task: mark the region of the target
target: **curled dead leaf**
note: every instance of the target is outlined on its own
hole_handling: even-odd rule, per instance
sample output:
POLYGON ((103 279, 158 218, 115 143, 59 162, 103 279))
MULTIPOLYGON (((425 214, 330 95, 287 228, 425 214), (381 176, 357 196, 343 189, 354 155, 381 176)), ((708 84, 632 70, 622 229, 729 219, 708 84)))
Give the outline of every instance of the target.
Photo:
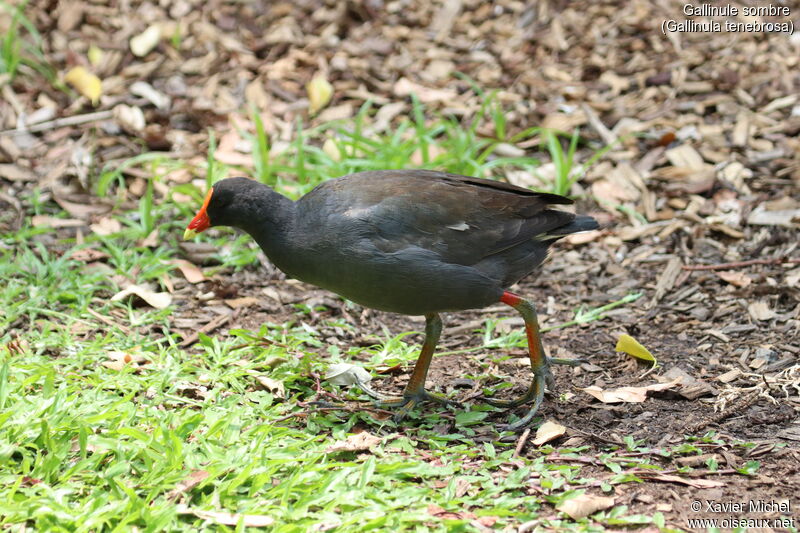
POLYGON ((716 271, 717 276, 728 283, 737 287, 744 288, 751 284, 753 280, 745 273, 738 271, 728 270, 730 271, 716 271))
POLYGON ((643 387, 623 387, 615 389, 604 390, 597 386, 592 386, 581 389, 604 403, 639 403, 644 402, 649 391, 663 391, 674 387, 680 383, 680 378, 666 383, 661 383, 650 385, 643 387))
POLYGON ((285 387, 283 382, 257 373, 252 373, 261 386, 268 391, 273 393, 276 397, 283 398, 285 397, 285 387))
POLYGON ((678 476, 666 474, 655 474, 644 476, 649 479, 658 481, 682 484, 696 488, 701 489, 718 488, 716 487, 726 486, 724 482, 714 480, 682 478, 678 476))
POLYGON ((568 515, 573 519, 577 519, 586 517, 598 511, 610 508, 616 503, 614 497, 600 496, 593 496, 585 493, 569 499, 556 506, 556 509, 568 515))
POLYGON ((172 297, 169 293, 163 292, 156 292, 146 287, 138 285, 131 285, 111 297, 110 301, 119 301, 131 295, 135 295, 139 297, 148 304, 157 309, 163 309, 169 306, 172 301, 172 297))
POLYGON ((189 261, 182 259, 175 259, 168 262, 176 266, 177 266, 181 273, 188 282, 194 284, 207 280, 201 269, 189 261))
POLYGON ((135 36, 130 39, 130 48, 133 54, 138 57, 142 57, 146 55, 156 47, 161 37, 161 27, 157 24, 152 24, 143 32, 135 36))
POLYGON ((138 107, 124 104, 120 104, 115 106, 112 112, 115 120, 123 129, 130 133, 134 133, 141 132, 146 127, 146 122, 143 111, 138 107))
POLYGON ((188 475, 186 479, 178 484, 165 495, 168 500, 176 500, 180 495, 189 491, 198 485, 203 481, 209 477, 209 472, 204 470, 195 470, 188 475))
POLYGON ((534 440, 532 441, 534 445, 539 446, 563 436, 566 432, 566 427, 551 420, 548 420, 541 425, 537 430, 534 440))
POLYGON ((156 90, 153 86, 146 82, 142 81, 137 81, 130 86, 130 92, 135 95, 140 96, 146 99, 155 106, 160 109, 168 109, 170 105, 171 101, 169 96, 156 90))
POLYGON ((330 366, 325 375, 325 379, 332 384, 341 386, 357 384, 368 383, 372 378, 370 373, 360 366, 347 363, 338 363, 330 366))
POLYGON ((776 313, 769 306, 767 302, 762 300, 760 301, 754 302, 748 305, 748 312, 753 319, 757 321, 765 321, 770 320, 776 316, 776 313))
POLYGON ((48 227, 53 228, 76 227, 84 226, 86 224, 84 221, 76 219, 66 219, 58 218, 46 215, 35 215, 31 218, 31 222, 34 227, 48 227))
POLYGON ((74 260, 86 263, 90 263, 94 261, 98 261, 110 257, 107 253, 91 248, 81 248, 70 253, 69 257, 74 260))
POLYGON ((225 299, 226 306, 227 305, 233 309, 255 306, 259 304, 260 300, 254 297, 242 297, 238 298, 225 299))
POLYGON ((148 361, 144 354, 140 351, 139 347, 135 347, 128 350, 113 350, 108 352, 107 355, 110 360, 101 362, 101 365, 112 370, 120 371, 127 366, 131 366, 137 368, 148 361))
POLYGON ((211 511, 196 509, 183 505, 176 506, 177 514, 190 514, 216 524, 220 524, 230 526, 237 526, 240 524, 246 527, 268 527, 274 524, 275 520, 271 516, 223 512, 219 511, 211 511))
POLYGON ((370 451, 382 441, 382 439, 371 434, 369 432, 363 431, 363 432, 351 435, 344 440, 336 442, 327 447, 324 452, 328 454, 340 452, 370 451))
POLYGON ((407 78, 403 77, 396 82, 393 88, 395 95, 401 97, 409 96, 412 94, 416 94, 420 101, 424 103, 443 102, 451 103, 458 100, 458 96, 456 91, 431 88, 413 82, 407 78))
POLYGON ((89 226, 93 233, 100 236, 108 236, 120 232, 122 229, 121 223, 116 219, 109 217, 103 217, 96 223, 94 223, 89 226))

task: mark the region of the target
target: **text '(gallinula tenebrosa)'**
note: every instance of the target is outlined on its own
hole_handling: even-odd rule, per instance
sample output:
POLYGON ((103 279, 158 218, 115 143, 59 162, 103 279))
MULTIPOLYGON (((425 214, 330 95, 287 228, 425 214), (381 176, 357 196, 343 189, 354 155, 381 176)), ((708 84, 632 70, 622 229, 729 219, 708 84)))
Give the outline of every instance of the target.
POLYGON ((230 226, 241 229, 253 237, 271 261, 288 276, 327 289, 364 306, 384 311, 426 316, 425 337, 419 358, 401 398, 389 398, 365 388, 382 406, 398 408, 397 420, 422 401, 450 402, 426 391, 424 386, 431 359, 442 329, 441 312, 480 308, 502 302, 518 310, 525 322, 533 378, 527 393, 515 401, 486 400, 494 406, 514 407, 533 402, 528 414, 507 427, 519 430, 530 422, 542 402, 545 385, 552 385, 550 362, 543 349, 534 304, 506 290, 535 269, 545 259, 549 245, 565 235, 598 228, 597 222, 591 217, 548 208, 552 204, 570 204, 572 200, 556 195, 536 192, 496 181, 425 170, 367 171, 324 182, 296 202, 247 177, 219 180, 208 192, 203 205, 183 235, 187 239, 212 226, 230 226))

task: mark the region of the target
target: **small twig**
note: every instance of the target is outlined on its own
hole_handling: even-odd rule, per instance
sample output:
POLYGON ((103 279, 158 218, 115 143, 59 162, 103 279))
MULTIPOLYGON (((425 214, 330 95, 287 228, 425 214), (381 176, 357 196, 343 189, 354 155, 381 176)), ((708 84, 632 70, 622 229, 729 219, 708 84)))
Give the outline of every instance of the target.
POLYGON ((96 121, 109 119, 113 116, 112 111, 108 110, 67 117, 60 118, 31 125, 26 127, 12 129, 0 131, 0 135, 10 135, 24 133, 31 133, 44 131, 61 127, 79 125, 85 123, 96 121))
POLYGON ((613 132, 606 127, 591 107, 584 103, 583 102, 582 108, 589 124, 601 137, 606 145, 611 145, 616 143, 620 140, 613 132))
POLYGON ((193 344, 199 340, 199 334, 201 333, 206 334, 226 324, 231 318, 234 313, 228 313, 230 314, 222 315, 210 321, 196 332, 193 333, 179 344, 179 347, 185 348, 193 344))
POLYGON ((800 263, 800 259, 786 258, 774 258, 770 259, 757 259, 735 262, 723 263, 711 265, 686 265, 682 266, 683 270, 699 271, 706 270, 723 270, 747 267, 753 265, 763 264, 767 265, 789 263, 791 264, 800 263))
POLYGON ((520 454, 528 439, 531 432, 531 428, 526 428, 518 439, 513 456, 514 457, 518 457, 520 454))
MULTIPOLYGON (((644 478, 649 478, 660 475, 677 475, 689 478, 709 476, 712 475, 729 475, 740 474, 737 470, 731 469, 707 470, 685 471, 676 469, 660 470, 662 471, 645 469, 633 469, 631 470, 624 471, 625 474, 630 474, 644 478)), ((616 474, 608 476, 613 478, 616 474)))
POLYGON ((320 406, 313 409, 307 409, 290 414, 276 419, 271 422, 273 425, 286 420, 297 417, 307 417, 313 412, 345 411, 346 412, 356 413, 364 411, 380 414, 393 415, 393 412, 361 405, 356 407, 352 407, 345 405, 340 405, 342 406, 329 407, 320 406))
POLYGON ((131 330, 125 326, 118 324, 111 319, 89 308, 86 310, 93 316, 102 322, 109 326, 117 328, 125 334, 129 336, 132 334, 131 330))

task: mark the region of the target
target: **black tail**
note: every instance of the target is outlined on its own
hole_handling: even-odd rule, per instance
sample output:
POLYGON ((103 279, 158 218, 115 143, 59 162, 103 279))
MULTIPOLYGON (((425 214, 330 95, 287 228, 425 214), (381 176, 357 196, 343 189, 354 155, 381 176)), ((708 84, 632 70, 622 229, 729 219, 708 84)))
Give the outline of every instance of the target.
POLYGON ((570 223, 560 227, 552 229, 545 234, 540 234, 534 238, 540 241, 551 242, 571 234, 586 231, 598 229, 599 225, 593 217, 585 215, 577 215, 570 223))
POLYGON ((599 224, 593 217, 585 215, 577 215, 571 223, 548 232, 553 235, 564 236, 575 233, 580 232, 594 230, 599 228, 599 224))

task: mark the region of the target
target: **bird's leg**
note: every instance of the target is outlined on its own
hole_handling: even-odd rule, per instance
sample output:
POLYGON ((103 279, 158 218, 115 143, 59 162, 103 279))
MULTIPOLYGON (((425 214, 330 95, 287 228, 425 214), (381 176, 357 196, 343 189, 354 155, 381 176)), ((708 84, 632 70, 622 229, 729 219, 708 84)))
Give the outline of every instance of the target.
MULTIPOLYGON (((531 368, 534 376, 528 391, 521 397, 515 400, 506 401, 486 399, 487 403, 494 406, 512 408, 533 401, 533 405, 523 418, 506 427, 511 430, 517 430, 527 426, 539 408, 544 396, 545 386, 553 387, 554 380, 549 366, 551 361, 546 357, 542 343, 537 316, 533 304, 526 300, 512 293, 505 291, 501 297, 501 301, 517 310, 522 316, 525 324, 531 368)), ((557 363, 563 363, 560 359, 557 363)))
POLYGON ((379 397, 378 407, 385 408, 394 408, 399 409, 394 417, 394 421, 400 421, 418 404, 426 401, 430 401, 446 405, 457 404, 457 403, 426 391, 424 387, 428 371, 436 345, 440 337, 442 329, 442 321, 437 313, 426 315, 425 337, 420 354, 408 383, 403 392, 402 397, 396 398, 379 397))

